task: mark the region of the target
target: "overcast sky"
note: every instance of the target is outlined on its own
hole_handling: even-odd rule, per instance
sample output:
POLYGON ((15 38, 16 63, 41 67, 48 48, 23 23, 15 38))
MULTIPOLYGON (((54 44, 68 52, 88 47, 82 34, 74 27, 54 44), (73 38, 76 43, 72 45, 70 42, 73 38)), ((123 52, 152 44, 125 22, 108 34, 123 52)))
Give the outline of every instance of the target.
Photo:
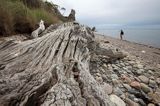
POLYGON ((78 21, 84 24, 95 26, 115 26, 128 25, 126 26, 133 25, 143 25, 147 26, 150 25, 155 26, 159 26, 160 24, 160 0, 47 0, 49 1, 53 1, 53 3, 57 4, 62 7, 65 7, 67 11, 65 13, 66 16, 70 11, 72 8, 76 10, 76 15, 77 21, 78 21))

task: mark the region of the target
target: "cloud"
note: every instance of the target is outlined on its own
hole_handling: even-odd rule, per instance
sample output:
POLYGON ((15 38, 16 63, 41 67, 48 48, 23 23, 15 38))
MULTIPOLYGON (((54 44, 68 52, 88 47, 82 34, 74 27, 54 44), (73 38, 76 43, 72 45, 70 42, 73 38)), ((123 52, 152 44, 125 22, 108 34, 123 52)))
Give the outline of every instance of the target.
POLYGON ((95 25, 106 24, 114 24, 112 25, 119 24, 129 24, 142 23, 142 24, 146 23, 151 24, 160 23, 160 13, 159 9, 160 9, 159 3, 160 5, 160 0, 49 0, 65 8, 70 11, 67 11, 66 14, 70 14, 69 13, 72 8, 76 10, 76 14, 77 20, 85 24, 95 25))

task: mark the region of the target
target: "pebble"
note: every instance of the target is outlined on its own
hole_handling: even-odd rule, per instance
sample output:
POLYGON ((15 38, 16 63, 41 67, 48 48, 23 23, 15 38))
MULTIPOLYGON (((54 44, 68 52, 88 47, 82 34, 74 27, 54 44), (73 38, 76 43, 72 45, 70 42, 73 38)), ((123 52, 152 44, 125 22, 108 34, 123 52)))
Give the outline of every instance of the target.
POLYGON ((144 69, 139 69, 136 71, 138 75, 141 75, 144 71, 144 69))
POLYGON ((154 74, 153 71, 149 70, 148 73, 152 75, 154 74))
POLYGON ((113 93, 117 95, 117 96, 121 96, 123 94, 122 90, 118 87, 116 87, 113 89, 113 93))
POLYGON ((96 73, 97 76, 101 77, 101 74, 100 73, 96 73))
POLYGON ((149 86, 153 88, 156 88, 157 86, 156 82, 153 80, 149 80, 149 86))
POLYGON ((141 80, 137 77, 135 77, 135 80, 139 82, 141 82, 141 80))
POLYGON ((100 83, 104 82, 103 81, 102 77, 96 76, 96 80, 100 83))
POLYGON ((104 89, 105 93, 109 94, 108 95, 112 93, 113 89, 112 86, 106 83, 105 82, 103 86, 102 84, 102 88, 104 89))
POLYGON ((113 84, 115 85, 119 85, 120 83, 120 81, 116 79, 112 79, 113 84))
POLYGON ((143 67, 143 65, 139 64, 138 63, 137 68, 142 69, 143 67))
POLYGON ((132 89, 130 85, 126 84, 123 84, 123 85, 127 90, 131 90, 132 89))
POLYGON ((130 86, 136 88, 136 89, 140 89, 141 87, 140 83, 136 81, 134 81, 130 83, 130 86))
POLYGON ((132 89, 128 91, 130 93, 136 95, 140 95, 140 92, 139 92, 134 89, 132 89))
POLYGON ((146 106, 146 104, 142 99, 138 99, 138 104, 139 102, 140 106, 146 106))
POLYGON ((139 101, 139 99, 138 98, 134 98, 134 100, 137 104, 139 101))
POLYGON ((126 98, 125 101, 128 105, 129 106, 139 106, 139 104, 133 101, 128 98, 126 98))
POLYGON ((116 74, 112 74, 111 77, 113 79, 118 79, 119 78, 116 74))
POLYGON ((120 98, 117 96, 113 94, 111 96, 110 94, 110 99, 114 104, 115 102, 116 106, 126 106, 125 102, 120 98))
POLYGON ((154 104, 150 103, 149 102, 148 106, 156 106, 154 104))
POLYGON ((132 66, 127 66, 125 67, 129 70, 132 70, 132 66))
POLYGON ((148 92, 148 96, 151 98, 152 98, 153 101, 152 102, 156 104, 160 103, 160 92, 156 92, 154 93, 150 92, 149 94, 148 92))
POLYGON ((159 84, 160 86, 160 78, 157 78, 156 80, 157 84, 159 84))
POLYGON ((141 87, 142 90, 146 93, 148 93, 152 91, 153 90, 149 87, 147 87, 149 86, 143 83, 140 83, 141 87))
POLYGON ((137 77, 142 81, 142 82, 147 84, 149 82, 149 78, 148 78, 143 75, 137 77))
POLYGON ((160 92, 160 88, 158 88, 157 87, 156 92, 160 92))
POLYGON ((128 98, 132 100, 134 100, 135 96, 132 94, 128 94, 128 98))
POLYGON ((128 77, 126 75, 122 75, 121 77, 123 81, 123 82, 127 83, 131 83, 132 80, 128 77))
POLYGON ((150 79, 155 80, 154 76, 150 76, 150 79))

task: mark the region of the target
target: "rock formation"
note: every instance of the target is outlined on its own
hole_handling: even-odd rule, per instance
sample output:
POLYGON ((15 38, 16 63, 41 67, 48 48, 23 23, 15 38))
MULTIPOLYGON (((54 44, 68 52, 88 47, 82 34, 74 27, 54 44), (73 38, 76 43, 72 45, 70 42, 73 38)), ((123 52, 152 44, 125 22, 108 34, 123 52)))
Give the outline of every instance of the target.
POLYGON ((75 21, 76 19, 75 20, 75 15, 76 13, 74 9, 72 9, 68 17, 67 16, 69 22, 70 21, 75 21))
POLYGON ((17 44, 11 41, 5 42, 0 42, 0 102, 1 106, 33 106, 37 105, 46 106, 52 105, 53 106, 92 106, 114 106, 114 103, 110 101, 108 94, 104 91, 108 88, 104 89, 101 85, 103 82, 100 76, 96 78, 93 76, 94 70, 101 71, 103 67, 101 63, 108 63, 115 60, 123 58, 125 55, 117 49, 113 50, 102 45, 96 42, 94 33, 88 28, 73 22, 69 22, 61 25, 52 26, 48 29, 42 33, 42 37, 37 38, 30 40, 17 44))

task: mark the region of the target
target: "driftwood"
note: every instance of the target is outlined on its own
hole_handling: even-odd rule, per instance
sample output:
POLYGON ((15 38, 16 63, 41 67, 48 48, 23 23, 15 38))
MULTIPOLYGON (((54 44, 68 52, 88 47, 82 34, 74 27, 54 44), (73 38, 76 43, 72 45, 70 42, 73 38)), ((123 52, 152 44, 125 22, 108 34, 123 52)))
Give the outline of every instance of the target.
POLYGON ((44 21, 42 19, 39 23, 39 27, 31 33, 31 37, 35 38, 39 37, 39 33, 40 34, 45 30, 44 21))
POLYGON ((104 93, 103 89, 90 73, 91 69, 94 68, 91 63, 93 62, 92 57, 96 56, 105 57, 109 57, 105 60, 109 60, 123 57, 122 53, 118 53, 118 55, 110 49, 101 48, 98 43, 94 39, 94 35, 90 28, 86 27, 70 22, 55 27, 53 24, 53 29, 49 31, 45 31, 44 36, 34 39, 30 40, 17 44, 11 41, 7 42, 1 42, 0 45, 0 105, 5 106, 33 106, 37 105, 48 106, 86 106, 84 105, 93 106, 115 106, 109 99, 108 95, 104 93))

